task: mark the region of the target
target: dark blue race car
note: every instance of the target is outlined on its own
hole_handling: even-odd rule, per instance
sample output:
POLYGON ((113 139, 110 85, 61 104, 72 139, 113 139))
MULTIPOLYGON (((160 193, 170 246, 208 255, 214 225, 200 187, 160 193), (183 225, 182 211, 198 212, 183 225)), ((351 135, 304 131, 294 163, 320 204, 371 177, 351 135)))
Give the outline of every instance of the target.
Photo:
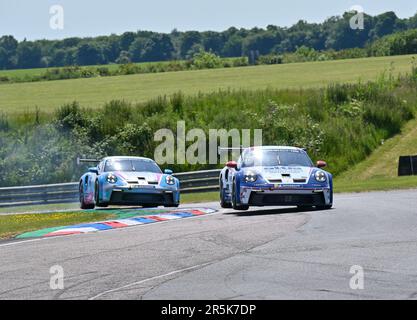
POLYGON ((263 146, 243 149, 242 153, 237 162, 233 161, 228 162, 225 168, 220 173, 220 202, 222 207, 228 208, 232 207, 236 210, 246 210, 251 206, 296 206, 306 208, 315 206, 320 209, 330 209, 333 205, 333 189, 332 174, 322 169, 327 164, 323 161, 318 161, 315 166, 304 149, 294 147, 276 146, 263 146))

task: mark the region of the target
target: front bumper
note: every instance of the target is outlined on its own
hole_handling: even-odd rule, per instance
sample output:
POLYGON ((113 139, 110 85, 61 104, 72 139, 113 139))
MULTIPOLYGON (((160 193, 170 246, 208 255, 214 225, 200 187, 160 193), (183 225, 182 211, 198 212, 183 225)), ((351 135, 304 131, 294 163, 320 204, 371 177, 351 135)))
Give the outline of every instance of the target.
POLYGON ((268 187, 241 187, 240 196, 241 204, 253 206, 293 206, 304 205, 319 206, 330 205, 332 200, 331 197, 331 190, 329 187, 313 188, 302 187, 298 188, 290 187, 285 188, 285 187, 274 188, 268 187))
POLYGON ((105 201, 112 205, 166 205, 166 206, 179 204, 179 191, 175 189, 166 189, 150 187, 137 188, 125 187, 119 187, 115 186, 105 191, 106 197, 105 201))

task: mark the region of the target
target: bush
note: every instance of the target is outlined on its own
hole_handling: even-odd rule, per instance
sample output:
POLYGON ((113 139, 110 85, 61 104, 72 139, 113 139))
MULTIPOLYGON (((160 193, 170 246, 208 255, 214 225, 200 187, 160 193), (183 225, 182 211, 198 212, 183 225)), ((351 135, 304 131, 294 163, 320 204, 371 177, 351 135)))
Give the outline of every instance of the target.
POLYGON ((280 55, 263 55, 262 57, 261 55, 257 61, 258 64, 270 65, 277 64, 282 64, 283 62, 283 57, 280 55))
POLYGON ((10 82, 10 78, 6 76, 0 76, 0 83, 10 82))
POLYGON ((101 76, 110 76, 111 74, 110 70, 106 67, 98 67, 97 69, 97 73, 101 76))
POLYGON ((67 131, 79 128, 79 127, 83 127, 87 124, 86 117, 83 111, 77 102, 74 102, 70 104, 66 104, 62 106, 57 110, 55 115, 56 119, 56 123, 58 127, 63 129, 67 131))
POLYGON ((218 56, 213 53, 209 52, 201 51, 193 55, 191 62, 191 67, 197 69, 206 69, 219 68, 223 66, 222 59, 218 56))

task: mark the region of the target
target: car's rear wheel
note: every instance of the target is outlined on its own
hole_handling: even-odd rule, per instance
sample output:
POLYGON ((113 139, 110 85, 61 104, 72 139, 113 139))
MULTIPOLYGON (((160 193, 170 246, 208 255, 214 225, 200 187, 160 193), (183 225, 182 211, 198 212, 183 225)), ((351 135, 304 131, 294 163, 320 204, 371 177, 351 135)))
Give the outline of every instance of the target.
POLYGON ((232 190, 232 206, 234 210, 238 210, 245 211, 249 209, 249 205, 238 205, 237 202, 236 184, 236 183, 234 180, 232 190))
POLYGON ((82 183, 80 183, 79 188, 79 194, 80 208, 84 210, 93 209, 94 209, 95 205, 93 204, 89 204, 85 203, 83 187, 82 183))
POLYGON ((232 208, 232 204, 228 202, 227 203, 225 197, 225 193, 224 186, 222 180, 220 180, 220 204, 222 208, 232 208))

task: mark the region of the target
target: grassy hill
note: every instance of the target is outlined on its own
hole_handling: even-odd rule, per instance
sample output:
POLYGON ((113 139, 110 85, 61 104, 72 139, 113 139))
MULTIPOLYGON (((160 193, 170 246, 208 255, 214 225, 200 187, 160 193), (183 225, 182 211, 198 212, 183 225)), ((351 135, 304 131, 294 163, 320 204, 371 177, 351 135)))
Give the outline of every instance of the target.
POLYGON ((417 176, 403 177, 398 177, 397 175, 399 156, 412 155, 417 155, 417 120, 413 119, 404 126, 401 133, 386 141, 378 148, 366 159, 345 172, 338 177, 336 181, 336 186, 340 191, 347 192, 369 190, 384 190, 406 188, 413 188, 417 187, 417 176))
POLYGON ((6 113, 16 114, 26 111, 32 111, 37 107, 43 112, 51 112, 63 104, 77 100, 81 105, 96 108, 113 99, 122 99, 132 102, 143 102, 160 95, 170 95, 181 90, 184 94, 196 94, 200 92, 210 92, 222 89, 261 89, 269 87, 278 89, 287 88, 300 88, 319 87, 336 82, 354 82, 360 79, 364 81, 374 79, 385 70, 391 70, 394 74, 409 72, 412 56, 406 56, 385 57, 318 62, 222 69, 177 72, 123 76, 27 83, 6 84, 0 86, 0 110, 6 113))

